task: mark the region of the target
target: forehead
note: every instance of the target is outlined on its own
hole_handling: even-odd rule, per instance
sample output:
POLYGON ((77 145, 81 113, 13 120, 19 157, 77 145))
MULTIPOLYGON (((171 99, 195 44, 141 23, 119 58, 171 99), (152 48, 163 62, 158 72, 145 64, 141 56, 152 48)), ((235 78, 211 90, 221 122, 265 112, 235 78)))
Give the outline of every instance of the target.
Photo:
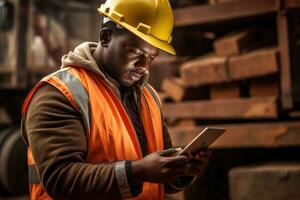
POLYGON ((127 33, 122 35, 123 39, 122 37, 121 41, 126 49, 126 47, 131 47, 136 48, 142 51, 147 54, 152 55, 157 55, 159 51, 159 49, 149 44, 143 40, 132 33, 128 32, 127 33))

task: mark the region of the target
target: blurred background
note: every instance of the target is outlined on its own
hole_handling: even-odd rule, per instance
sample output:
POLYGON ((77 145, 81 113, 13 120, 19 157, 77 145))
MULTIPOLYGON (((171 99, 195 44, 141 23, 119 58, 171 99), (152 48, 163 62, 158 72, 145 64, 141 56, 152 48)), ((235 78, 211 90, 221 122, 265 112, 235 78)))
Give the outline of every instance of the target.
MULTIPOLYGON (((212 145, 213 155, 204 175, 183 193, 166 197, 170 199, 205 200, 246 200, 263 199, 282 200, 300 200, 300 53, 300 0, 170 0, 174 10, 175 24, 172 43, 178 53, 175 57, 161 52, 154 62, 150 72, 150 82, 159 91, 163 104, 163 109, 174 146, 184 146, 202 129, 207 126, 225 127, 228 131, 212 145)), ((21 106, 28 91, 44 76, 60 68, 60 57, 84 41, 97 41, 101 19, 96 10, 102 1, 95 0, 0 0, 0 195, 0 199, 28 199, 26 148, 20 136, 21 106)))

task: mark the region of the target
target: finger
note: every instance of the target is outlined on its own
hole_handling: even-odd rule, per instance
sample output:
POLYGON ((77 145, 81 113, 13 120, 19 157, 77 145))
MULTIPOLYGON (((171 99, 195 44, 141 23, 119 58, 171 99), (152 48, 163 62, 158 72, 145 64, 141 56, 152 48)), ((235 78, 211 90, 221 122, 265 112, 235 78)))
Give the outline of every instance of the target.
POLYGON ((191 163, 192 167, 196 167, 201 166, 199 167, 203 166, 206 166, 206 162, 205 164, 202 160, 198 160, 195 159, 191 160, 188 162, 191 163))
POLYGON ((166 179, 170 181, 171 180, 177 179, 183 176, 189 176, 189 169, 188 171, 184 170, 178 170, 178 171, 171 173, 166 176, 166 179))
POLYGON ((205 157, 203 157, 199 156, 201 157, 197 157, 191 160, 192 161, 195 163, 198 163, 202 164, 207 165, 209 161, 209 158, 205 157))
POLYGON ((179 155, 181 156, 171 157, 165 157, 164 159, 164 163, 165 161, 166 165, 171 166, 175 165, 179 165, 187 163, 189 160, 189 158, 188 157, 184 155, 179 155))
POLYGON ((205 157, 210 157, 212 153, 213 152, 209 149, 205 149, 204 151, 201 151, 200 155, 207 156, 205 157))
POLYGON ((171 156, 178 152, 178 150, 174 148, 170 148, 165 150, 159 151, 158 152, 161 157, 162 156, 171 156))
POLYGON ((197 156, 198 155, 208 157, 210 157, 212 152, 210 149, 201 149, 199 150, 193 154, 193 156, 197 156))
POLYGON ((199 170, 197 169, 193 169, 189 170, 186 174, 186 176, 197 176, 201 175, 204 171, 204 169, 199 170))

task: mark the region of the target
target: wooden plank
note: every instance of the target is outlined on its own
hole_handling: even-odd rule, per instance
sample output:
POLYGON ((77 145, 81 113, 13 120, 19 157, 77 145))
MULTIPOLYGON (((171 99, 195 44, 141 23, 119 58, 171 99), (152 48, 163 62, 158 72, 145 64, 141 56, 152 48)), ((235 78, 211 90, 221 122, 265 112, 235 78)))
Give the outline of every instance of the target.
POLYGON ((285 12, 280 12, 277 17, 277 23, 278 41, 280 61, 280 80, 281 100, 282 108, 286 110, 292 109, 293 105, 292 92, 292 82, 291 75, 292 77, 291 66, 292 68, 290 56, 291 54, 290 43, 291 45, 290 37, 289 26, 288 18, 285 12))
POLYGON ((277 0, 244 0, 242 1, 227 3, 212 5, 203 5, 195 6, 184 8, 177 9, 174 11, 175 23, 175 27, 190 26, 188 25, 202 24, 220 21, 224 21, 241 18, 242 17, 248 17, 265 14, 271 13, 275 13, 278 9, 277 0))
POLYGON ((231 83, 227 83, 212 85, 210 87, 210 95, 211 99, 219 99, 236 98, 240 97, 240 86, 239 82, 229 82, 231 83))
POLYGON ((187 87, 181 79, 179 78, 171 77, 173 78, 168 78, 164 79, 162 86, 162 90, 170 97, 175 101, 191 100, 200 99, 208 99, 209 95, 209 92, 207 87, 187 87))
POLYGON ((300 194, 299 186, 300 184, 300 161, 282 161, 278 162, 280 159, 276 159, 277 161, 270 162, 268 157, 264 158, 268 161, 268 163, 258 164, 253 164, 235 167, 228 172, 229 184, 230 200, 261 199, 271 199, 275 200, 284 199, 295 200, 299 200, 300 194))
POLYGON ((221 56, 229 56, 241 54, 243 50, 247 49, 255 43, 255 34, 254 30, 250 29, 252 30, 247 30, 233 33, 224 36, 215 40, 213 44, 216 55, 221 56))
MULTIPOLYGON (((208 125, 211 126, 222 127, 226 128, 226 132, 213 144, 212 148, 247 148, 266 147, 270 148, 277 147, 285 147, 300 146, 300 121, 292 121, 290 122, 264 122, 260 123, 240 124, 228 124, 208 125)), ((193 127, 169 127, 170 135, 175 146, 184 146, 195 137, 196 133, 205 128, 205 126, 198 126, 197 128, 193 127)))
POLYGON ((299 9, 300 7, 300 1, 298 0, 284 0, 284 5, 286 9, 299 9))
POLYGON ((202 3, 206 3, 206 0, 195 0, 197 1, 193 0, 181 0, 177 1, 179 0, 173 1, 174 0, 170 1, 170 2, 172 6, 172 8, 176 7, 174 8, 182 7, 191 6, 198 3, 198 4, 202 3))
POLYGON ((191 101, 179 103, 166 103, 164 106, 164 113, 167 118, 188 118, 211 119, 268 119, 274 119, 278 117, 277 102, 275 97, 263 97, 259 98, 244 98, 212 100, 191 101))
POLYGON ((196 126, 197 128, 196 123, 194 119, 181 119, 176 123, 176 127, 192 127, 196 128, 196 126))
POLYGON ((179 75, 179 68, 183 62, 187 60, 188 59, 187 57, 173 56, 162 54, 163 55, 159 55, 156 59, 155 58, 149 70, 150 75, 149 80, 149 81, 154 88, 159 89, 161 88, 161 85, 163 81, 166 77, 177 76, 179 75))
POLYGON ((229 74, 230 79, 235 80, 262 76, 276 73, 277 72, 279 67, 278 60, 278 49, 276 48, 265 48, 263 49, 258 50, 239 56, 231 57, 228 62, 229 74))
POLYGON ((251 97, 264 96, 279 96, 279 79, 277 75, 273 75, 269 76, 252 79, 250 81, 250 95, 251 97))
POLYGON ((226 3, 233 2, 242 1, 240 0, 209 0, 209 4, 213 5, 215 4, 222 3, 226 3))
POLYGON ((218 83, 223 82, 228 80, 228 74, 226 68, 227 62, 227 58, 225 57, 220 57, 210 54, 209 54, 187 62, 182 65, 180 69, 180 74, 182 79, 187 86, 196 86, 205 85, 213 83, 218 83))

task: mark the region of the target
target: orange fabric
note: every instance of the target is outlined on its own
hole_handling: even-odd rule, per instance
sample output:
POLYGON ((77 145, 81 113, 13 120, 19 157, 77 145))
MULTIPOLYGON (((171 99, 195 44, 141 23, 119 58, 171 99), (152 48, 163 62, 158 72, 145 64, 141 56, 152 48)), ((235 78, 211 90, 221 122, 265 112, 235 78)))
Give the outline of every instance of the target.
MULTIPOLYGON (((89 146, 88 150, 87 159, 88 163, 96 163, 108 161, 129 160, 136 160, 142 158, 142 152, 133 126, 129 117, 120 101, 114 92, 105 81, 96 74, 88 70, 81 68, 68 68, 67 71, 79 80, 86 90, 89 96, 91 111, 91 122, 90 133, 88 133, 88 142, 89 146)), ((162 121, 161 116, 160 109, 151 93, 144 87, 141 99, 141 116, 145 131, 148 143, 147 147, 149 153, 163 149, 162 121)), ((31 98, 36 90, 42 85, 41 82, 47 82, 54 86, 62 92, 77 110, 78 106, 67 86, 58 78, 54 75, 45 78, 31 91, 24 104, 23 110, 23 114, 25 114, 31 98)), ((134 200, 162 200, 164 195, 163 184, 144 183, 143 192, 134 200)), ((33 184, 30 189, 32 200, 41 199, 51 199, 45 192, 42 185, 33 184), (46 194, 48 197, 44 198, 46 194)), ((34 162, 29 148, 28 164, 33 164, 34 162)))

